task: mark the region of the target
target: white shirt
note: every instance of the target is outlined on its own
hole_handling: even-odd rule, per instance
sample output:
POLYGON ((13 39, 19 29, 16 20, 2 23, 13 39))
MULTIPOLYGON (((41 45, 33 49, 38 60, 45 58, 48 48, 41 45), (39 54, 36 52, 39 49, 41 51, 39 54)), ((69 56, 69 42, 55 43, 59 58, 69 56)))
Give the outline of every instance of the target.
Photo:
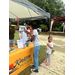
MULTIPOLYGON (((47 46, 47 48, 46 53, 51 54, 52 50, 50 47, 47 46)), ((51 46, 53 49, 53 43, 52 42, 48 42, 49 44, 49 46, 51 46)))
POLYGON ((40 46, 40 41, 38 33, 36 29, 33 30, 33 35, 35 36, 35 40, 33 42, 34 46, 40 46))

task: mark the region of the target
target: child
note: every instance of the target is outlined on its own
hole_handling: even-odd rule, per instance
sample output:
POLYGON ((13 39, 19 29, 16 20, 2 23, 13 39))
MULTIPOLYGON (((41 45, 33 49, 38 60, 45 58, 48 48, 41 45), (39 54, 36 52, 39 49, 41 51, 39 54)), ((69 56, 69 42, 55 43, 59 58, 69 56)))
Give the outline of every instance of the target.
POLYGON ((27 34, 28 40, 26 41, 30 41, 31 37, 31 36, 28 32, 27 34))
POLYGON ((52 38, 50 35, 48 38, 48 42, 46 48, 47 46, 46 53, 46 57, 44 61, 42 62, 45 63, 47 62, 47 57, 49 59, 47 65, 46 63, 47 66, 50 65, 50 58, 51 52, 53 47, 52 38))

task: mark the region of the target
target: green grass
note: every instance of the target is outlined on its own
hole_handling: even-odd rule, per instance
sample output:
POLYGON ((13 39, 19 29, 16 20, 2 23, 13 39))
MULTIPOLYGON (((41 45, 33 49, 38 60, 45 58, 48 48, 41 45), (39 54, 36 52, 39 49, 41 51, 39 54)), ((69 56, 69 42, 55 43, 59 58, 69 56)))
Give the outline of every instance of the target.
MULTIPOLYGON (((47 49, 43 46, 40 47, 39 56, 39 66, 45 59, 45 49, 47 49)), ((29 67, 25 69, 20 73, 17 75, 29 75, 31 72, 31 68, 35 68, 30 66, 29 67)), ((17 40, 19 39, 19 34, 16 30, 15 32, 15 36, 14 39, 17 44, 17 40)), ((52 50, 52 54, 54 51, 55 50, 52 50)))

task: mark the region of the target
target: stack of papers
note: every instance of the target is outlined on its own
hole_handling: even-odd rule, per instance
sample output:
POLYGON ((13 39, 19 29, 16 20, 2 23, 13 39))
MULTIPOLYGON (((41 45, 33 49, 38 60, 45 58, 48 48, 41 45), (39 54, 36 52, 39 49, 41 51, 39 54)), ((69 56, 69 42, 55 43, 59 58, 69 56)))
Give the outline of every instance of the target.
POLYGON ((18 49, 23 48, 23 40, 17 40, 18 49))

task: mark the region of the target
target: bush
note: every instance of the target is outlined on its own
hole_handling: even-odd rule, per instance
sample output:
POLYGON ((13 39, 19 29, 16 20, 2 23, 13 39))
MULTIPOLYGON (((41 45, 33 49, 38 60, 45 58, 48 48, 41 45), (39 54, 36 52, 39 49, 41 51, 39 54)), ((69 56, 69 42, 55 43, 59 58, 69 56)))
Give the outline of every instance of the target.
POLYGON ((41 31, 45 31, 49 29, 48 28, 47 25, 41 24, 39 28, 43 30, 41 31))
POLYGON ((63 26, 58 27, 60 28, 55 27, 54 30, 55 31, 63 31, 63 26))
POLYGON ((63 31, 63 26, 61 26, 59 27, 60 31, 63 31))
POLYGON ((63 31, 63 26, 61 22, 55 22, 54 25, 54 31, 63 31))

